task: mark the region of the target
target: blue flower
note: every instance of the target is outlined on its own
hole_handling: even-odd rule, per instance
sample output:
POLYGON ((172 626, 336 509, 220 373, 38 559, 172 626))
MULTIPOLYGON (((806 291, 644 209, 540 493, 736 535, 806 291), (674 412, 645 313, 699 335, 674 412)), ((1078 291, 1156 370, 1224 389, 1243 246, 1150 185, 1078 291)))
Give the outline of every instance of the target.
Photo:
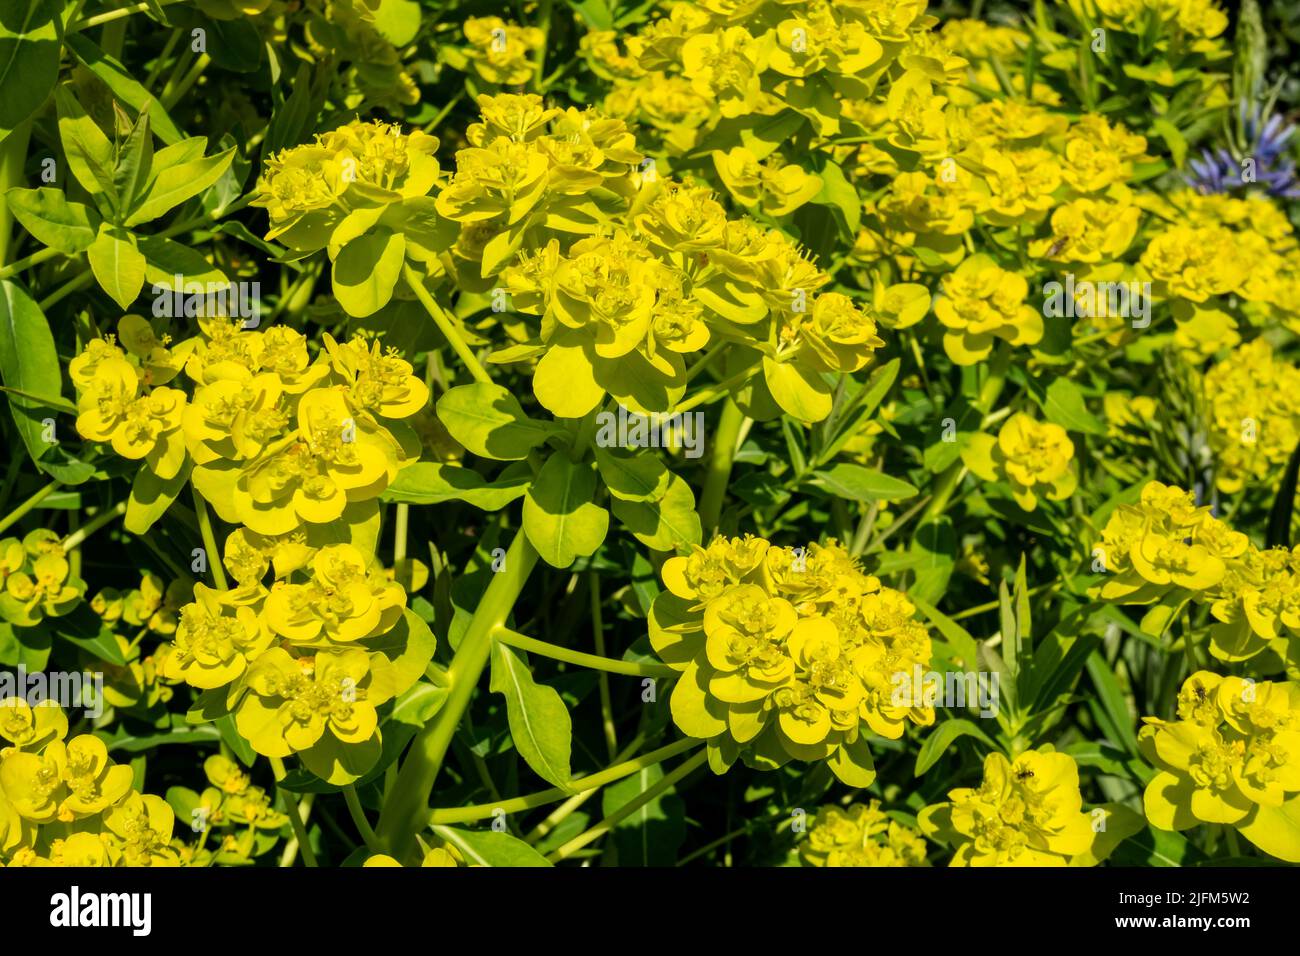
POLYGON ((1254 184, 1262 188, 1271 196, 1282 198, 1300 198, 1300 181, 1297 177, 1295 161, 1287 153, 1288 146, 1296 131, 1296 126, 1286 122, 1277 114, 1263 116, 1257 108, 1248 108, 1243 101, 1239 111, 1244 140, 1251 145, 1240 160, 1226 147, 1202 150, 1200 158, 1188 161, 1190 173, 1185 177, 1187 184, 1202 194, 1222 194, 1254 184), (1253 161, 1253 180, 1246 181, 1242 164, 1248 159, 1253 161))

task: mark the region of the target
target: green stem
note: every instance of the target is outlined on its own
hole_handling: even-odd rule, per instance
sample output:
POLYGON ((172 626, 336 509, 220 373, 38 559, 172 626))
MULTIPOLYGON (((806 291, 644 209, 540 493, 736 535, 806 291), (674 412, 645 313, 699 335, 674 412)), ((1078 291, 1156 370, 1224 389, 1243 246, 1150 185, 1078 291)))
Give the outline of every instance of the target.
POLYGON ((228 586, 220 552, 217 548, 212 526, 206 503, 197 490, 191 485, 192 496, 195 504, 195 511, 199 525, 201 537, 207 553, 207 563, 212 572, 214 581, 220 590, 226 590, 228 586))
POLYGON ((701 749, 638 796, 588 830, 569 841, 547 857, 553 862, 561 861, 612 830, 618 823, 658 797, 703 764, 707 758, 707 750, 701 749))
MULTIPOLYGON (((959 457, 942 474, 936 482, 935 490, 928 506, 920 519, 921 525, 942 515, 965 474, 965 464, 959 457)), ((981 417, 989 412, 1001 393, 1010 362, 1010 350, 1002 347, 994 355, 989 365, 989 372, 974 406, 981 417)))
POLYGON ((448 669, 451 688, 446 702, 436 716, 417 735, 400 770, 392 793, 381 814, 378 829, 379 842, 400 860, 413 848, 415 834, 426 825, 429 799, 454 733, 469 704, 479 679, 489 659, 494 635, 499 632, 524 586, 539 556, 521 531, 516 536, 506 555, 503 569, 494 575, 481 600, 448 669))
POLYGON ((377 853, 379 845, 378 840, 366 817, 364 809, 360 802, 354 785, 348 785, 343 790, 345 801, 351 816, 365 844, 373 853, 377 853))
POLYGON ((209 56, 205 53, 199 56, 189 70, 168 96, 165 92, 163 99, 163 104, 166 108, 170 108, 180 101, 202 74, 211 61, 209 56))
POLYGON ((543 656, 548 658, 607 673, 655 678, 676 676, 678 672, 667 665, 620 660, 573 650, 532 638, 505 628, 496 630, 496 639, 514 648, 543 656))
MULTIPOLYGON (((142 2, 101 13, 76 21, 71 27, 69 32, 80 32, 136 13, 149 11, 152 4, 142 2)), ((156 0, 158 6, 163 6, 179 2, 182 0, 156 0)))
POLYGON ((403 275, 416 296, 475 380, 482 383, 491 384, 492 380, 464 339, 452 320, 426 289, 421 278, 406 264, 403 275))
POLYGON ((729 394, 732 390, 745 384, 755 374, 755 369, 750 367, 712 386, 703 389, 679 403, 673 410, 672 414, 683 414, 701 405, 710 403, 723 396, 729 394))
POLYGON ((30 267, 49 260, 60 254, 59 250, 50 247, 46 247, 35 252, 0 269, 0 279, 6 279, 21 272, 30 267))
POLYGON ((713 449, 700 500, 699 513, 706 541, 717 527, 738 444, 739 435, 746 417, 733 400, 729 397, 724 405, 713 439, 713 449))
POLYGON ((394 543, 394 564, 401 561, 406 557, 407 547, 409 516, 409 503, 398 503, 396 507, 394 543))
POLYGON ((20 520, 62 485, 58 480, 54 480, 39 490, 0 520, 0 532, 4 531, 20 520))
MULTIPOLYGON (((601 668, 598 678, 598 685, 603 725, 610 761, 616 759, 618 751, 617 735, 613 712, 608 672, 601 668)), ((589 573, 590 604, 594 642, 596 653, 602 660, 606 660, 599 574, 592 569, 589 573)))
MULTIPOLYGON (((24 168, 31 129, 31 120, 24 120, 11 131, 0 146, 0 264, 4 263, 8 258, 11 239, 13 218, 7 204, 3 199, 3 194, 11 187, 22 185, 24 181, 24 168)), ((6 270, 0 277, 6 277, 11 273, 6 270)))
MULTIPOLYGON (((277 785, 277 790, 285 804, 295 837, 307 866, 315 868, 317 864, 314 853, 310 845, 301 810, 296 795, 277 785)), ((284 762, 279 758, 269 758, 274 776, 278 784, 286 777, 284 762)), ((286 847, 285 856, 290 858, 290 847, 286 847)))
POLYGON ((686 738, 637 758, 613 766, 594 774, 571 780, 568 788, 554 788, 491 804, 432 810, 429 816, 429 824, 456 824, 488 819, 499 809, 508 814, 530 810, 603 787, 700 745, 700 740, 686 738))
POLYGON ((539 87, 540 93, 545 91, 543 80, 551 20, 552 6, 553 0, 540 0, 539 6, 538 27, 542 34, 542 41, 537 50, 537 61, 535 67, 534 81, 539 87))
POLYGON ((126 512, 128 503, 123 501, 112 508, 98 515, 93 519, 73 532, 63 541, 62 546, 65 553, 77 548, 85 539, 105 525, 126 512))

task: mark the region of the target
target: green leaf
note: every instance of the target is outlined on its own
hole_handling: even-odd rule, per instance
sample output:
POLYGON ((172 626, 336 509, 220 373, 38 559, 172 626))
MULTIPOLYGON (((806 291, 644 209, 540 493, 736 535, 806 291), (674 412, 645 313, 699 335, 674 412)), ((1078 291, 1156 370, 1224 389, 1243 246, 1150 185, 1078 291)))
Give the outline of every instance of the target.
POLYGON ((113 665, 122 666, 127 662, 113 632, 86 604, 82 604, 66 615, 50 619, 49 626, 59 638, 80 647, 97 658, 113 665))
POLYGON ((817 171, 822 181, 822 187, 819 193, 812 198, 811 202, 831 207, 840 214, 850 235, 856 234, 861 222, 862 202, 855 188, 845 176, 840 166, 834 162, 826 160, 817 171))
MULTIPOLYGON (((248 767, 252 766, 257 757, 251 746, 237 731, 234 716, 229 713, 216 719, 215 724, 220 734, 221 738, 243 764, 248 767)), ((223 697, 227 692, 220 690, 223 697)))
POLYGON ((608 530, 609 512, 593 503, 596 486, 595 474, 589 466, 572 462, 564 453, 554 453, 545 463, 526 495, 523 507, 523 529, 541 557, 554 567, 564 568, 570 566, 577 557, 591 555, 603 542, 608 530))
POLYGON ((684 479, 669 473, 670 480, 667 491, 659 501, 630 500, 616 497, 610 502, 613 512, 641 543, 655 551, 672 551, 700 544, 702 539, 702 526, 691 487, 684 479))
POLYGON ((437 504, 454 500, 464 501, 484 511, 496 511, 525 494, 531 480, 531 472, 526 469, 517 470, 507 478, 505 473, 495 481, 489 482, 472 469, 454 465, 426 462, 418 462, 402 469, 381 496, 382 500, 415 504, 437 504))
POLYGON ((1050 421, 1072 431, 1104 436, 1107 432, 1105 425, 1087 410, 1082 393, 1069 378, 1057 377, 1047 389, 1042 406, 1045 417, 1050 421))
POLYGON ((963 736, 972 736, 994 749, 998 749, 996 743, 981 729, 970 720, 955 718, 943 722, 933 729, 926 737, 918 752, 914 775, 920 777, 937 762, 954 741, 963 736))
POLYGON ((1293 511, 1298 479, 1300 475, 1300 444, 1297 444, 1289 459, 1270 510, 1266 533, 1266 548, 1291 547, 1293 540, 1292 535, 1293 511))
MULTIPOLYGON (((62 388, 61 368, 53 337, 46 319, 39 307, 18 284, 9 279, 0 282, 0 376, 7 387, 31 395, 61 396, 62 388)), ((11 393, 8 402, 19 433, 33 461, 38 463, 51 447, 46 440, 44 420, 55 415, 49 405, 11 393)))
POLYGON ((915 598, 909 595, 909 599, 930 621, 939 631, 943 638, 955 651, 959 660, 954 662, 968 668, 976 666, 979 659, 979 644, 968 631, 950 618, 923 600, 915 598))
POLYGON ((1126 698, 1110 666, 1098 651, 1088 658, 1086 667, 1097 692, 1097 699, 1089 702, 1094 714, 1103 725, 1103 729, 1114 743, 1121 745, 1135 756, 1138 752, 1137 740, 1133 726, 1134 720, 1130 713, 1126 698))
POLYGON ((436 649, 436 638, 426 623, 410 609, 406 608, 394 626, 382 635, 360 642, 369 652, 381 654, 388 660, 392 669, 386 676, 391 679, 393 685, 390 689, 393 695, 400 695, 416 684, 425 671, 436 649))
MULTIPOLYGON (((684 802, 673 790, 669 788, 619 821, 612 833, 618 866, 672 866, 676 861, 677 852, 686 835, 684 802)), ((602 814, 609 817, 640 796, 660 781, 665 776, 661 764, 653 764, 605 788, 602 794, 602 814)))
POLYGON ((8 0, 0 9, 0 104, 0 141, 44 104, 50 90, 57 82, 60 58, 57 18, 62 6, 61 0, 8 0))
POLYGON ((831 389, 817 373, 792 362, 778 362, 764 355, 762 362, 765 382, 773 398, 784 412, 805 422, 821 421, 829 414, 833 403, 831 389))
POLYGON ((95 240, 101 219, 96 211, 81 203, 69 202, 62 190, 49 187, 41 187, 36 189, 13 188, 6 193, 5 200, 14 216, 38 241, 67 255, 74 255, 87 249, 95 240))
POLYGON ((506 832, 493 830, 480 830, 474 831, 440 825, 432 825, 433 832, 458 850, 469 864, 477 866, 498 867, 547 867, 552 866, 543 856, 526 843, 506 832))
POLYGON ((94 242, 86 252, 93 273, 100 285, 123 310, 129 310, 143 288, 146 270, 146 259, 136 246, 134 235, 120 228, 105 224, 94 242))
POLYGON ((147 115, 153 130, 163 142, 170 145, 179 142, 183 136, 163 107, 142 84, 137 81, 123 64, 107 54, 82 33, 69 33, 65 39, 67 45, 81 63, 108 86, 116 98, 130 106, 136 113, 147 115))
POLYGON ((405 254, 405 239, 402 234, 380 229, 351 240, 339 252, 332 265, 332 279, 334 295, 349 315, 356 317, 369 316, 388 304, 401 273, 405 254))
POLYGON ((555 431, 555 426, 528 418, 513 395, 502 386, 483 382, 449 389, 437 402, 437 414, 454 439, 475 455, 498 460, 523 460, 533 448, 543 444, 549 435, 555 431))
POLYGON ((230 281, 229 277, 194 249, 172 240, 158 237, 137 237, 137 247, 145 260, 145 280, 152 285, 164 286, 169 292, 176 289, 175 276, 180 275, 183 283, 194 283, 206 286, 227 286, 230 281))
POLYGON ((133 534, 144 535, 167 510, 183 490, 192 469, 192 461, 187 460, 184 466, 170 480, 159 479, 152 469, 144 468, 137 471, 132 486, 123 524, 124 528, 133 534))
POLYGON ((956 562, 957 538, 950 518, 942 514, 939 518, 926 522, 918 527, 914 536, 911 550, 922 559, 915 567, 915 581, 907 590, 909 597, 920 597, 928 601, 938 601, 946 591, 956 562))
MULTIPOLYGON (((162 163, 165 153, 161 150, 154 159, 157 176, 141 202, 126 218, 125 225, 132 226, 151 221, 163 215, 173 208, 204 191, 219 179, 234 158, 235 146, 217 154, 163 167, 162 163)), ((207 140, 198 138, 205 146, 207 140)))
POLYGON ((891 501, 909 498, 917 494, 917 488, 905 481, 888 476, 877 470, 850 463, 840 463, 831 468, 814 472, 813 481, 819 487, 838 497, 860 502, 869 502, 878 500, 891 501))
POLYGON ((548 686, 536 683, 528 667, 514 650, 500 641, 495 641, 492 652, 490 690, 505 697, 511 737, 519 754, 541 778, 558 787, 568 787, 571 779, 572 722, 568 709, 558 692, 548 686))
POLYGON ((595 449, 595 460, 602 479, 612 496, 628 501, 657 501, 667 493, 672 476, 665 465, 654 454, 644 453, 628 455, 618 454, 598 444, 595 449))
POLYGON ((419 5, 413 0, 379 0, 378 8, 374 12, 374 26, 382 36, 395 46, 400 47, 407 45, 415 38, 419 30, 421 20, 419 5))
POLYGON ((116 155, 112 144, 100 128, 86 113, 66 86, 58 86, 55 91, 60 137, 68 163, 75 178, 91 196, 104 196, 104 207, 108 213, 116 215, 119 205, 114 174, 116 155))

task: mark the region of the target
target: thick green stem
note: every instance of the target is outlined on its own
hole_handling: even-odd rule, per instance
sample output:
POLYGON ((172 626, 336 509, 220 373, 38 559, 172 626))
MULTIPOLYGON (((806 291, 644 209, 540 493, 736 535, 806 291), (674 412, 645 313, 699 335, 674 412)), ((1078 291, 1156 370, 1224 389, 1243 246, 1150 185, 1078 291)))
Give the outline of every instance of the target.
POLYGON ((350 785, 345 787, 343 791, 346 804, 350 814, 365 844, 372 852, 377 853, 379 844, 376 836, 366 817, 365 812, 356 791, 355 786, 350 785))
MULTIPOLYGON (((295 794, 278 786, 287 774, 283 761, 279 758, 269 758, 277 785, 277 789, 284 803, 297 842, 307 866, 316 868, 317 864, 313 849, 311 848, 301 808, 295 794)), ((282 859, 282 866, 291 861, 290 847, 286 847, 285 854, 286 859, 282 859)))
POLYGON ((728 481, 730 477, 740 432, 746 417, 733 400, 729 398, 724 405, 713 439, 713 448, 700 500, 699 512, 706 541, 717 526, 728 481))
POLYGON ((452 320, 426 289, 421 278, 408 266, 404 267, 404 277, 416 296, 475 380, 482 383, 491 384, 492 380, 464 339, 452 320))
POLYGON ((20 504, 0 521, 0 532, 5 531, 28 513, 62 485, 56 480, 46 485, 20 504))
MULTIPOLYGON (((974 407, 982 417, 988 413, 1001 394, 1010 361, 1010 349, 1002 348, 995 352, 989 366, 989 370, 974 407)), ((958 457, 940 476, 935 485, 935 490, 928 506, 920 518, 920 525, 934 519, 944 513, 965 472, 965 464, 958 457)))
POLYGON ((512 647, 532 653, 606 673, 646 677, 674 677, 678 672, 665 665, 619 660, 577 651, 532 638, 507 629, 499 629, 496 633, 496 639, 512 647))
POLYGON ((469 704, 482 673, 488 662, 494 637, 504 624, 539 556, 521 531, 509 547, 502 570, 493 576, 447 671, 451 689, 446 702, 436 716, 417 735, 401 767, 394 789, 381 814, 378 829, 379 842, 401 860, 414 846, 416 833, 426 825, 429 799, 454 733, 469 704))
POLYGON ((700 740, 686 738, 631 760, 620 763, 594 774, 571 780, 568 788, 551 788, 531 794, 490 804, 433 810, 428 817, 430 824, 456 824, 488 819, 498 810, 508 814, 529 810, 597 789, 622 779, 683 752, 701 746, 700 740))
POLYGON ((704 763, 707 758, 707 752, 701 749, 638 796, 588 830, 569 841, 547 857, 554 863, 566 858, 612 830, 620 822, 671 788, 704 763))
MULTIPOLYGON (((31 128, 31 120, 24 120, 12 131, 0 146, 0 264, 6 263, 8 259, 13 218, 3 194, 10 188, 24 184, 23 174, 31 128)), ((6 269, 3 276, 13 274, 6 269)))
POLYGON ((220 590, 226 590, 228 586, 222 562, 221 553, 218 549, 206 503, 199 493, 197 489, 192 487, 192 493, 195 506, 195 510, 204 546, 207 552, 207 563, 212 572, 214 581, 220 590))

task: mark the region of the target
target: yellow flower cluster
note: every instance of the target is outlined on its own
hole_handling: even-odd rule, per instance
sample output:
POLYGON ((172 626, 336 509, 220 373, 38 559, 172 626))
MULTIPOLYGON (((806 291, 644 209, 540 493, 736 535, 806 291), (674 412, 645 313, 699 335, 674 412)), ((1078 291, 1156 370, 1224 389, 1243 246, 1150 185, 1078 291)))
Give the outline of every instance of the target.
POLYGON ((683 673, 672 690, 671 709, 676 725, 689 736, 707 739, 711 764, 718 773, 741 757, 758 768, 776 768, 792 760, 827 761, 832 771, 849 786, 866 787, 875 779, 874 765, 865 734, 900 739, 908 723, 926 727, 934 722, 934 709, 918 699, 900 699, 897 688, 915 667, 929 668, 931 641, 907 597, 859 570, 847 552, 835 542, 803 548, 776 547, 762 538, 720 538, 688 555, 668 559, 661 572, 667 589, 656 598, 650 614, 650 642, 663 661, 683 673))
POLYGON ((879 801, 874 800, 867 804, 855 803, 844 809, 834 806, 825 806, 820 809, 805 840, 799 846, 800 860, 804 865, 818 867, 894 867, 927 866, 925 841, 915 829, 893 819, 881 809, 879 801))
POLYGON ((286 815, 272 807, 270 798, 264 789, 252 784, 249 776, 237 763, 218 753, 204 760, 203 769, 209 784, 200 794, 186 788, 171 788, 168 793, 169 801, 192 830, 200 834, 195 845, 189 849, 186 865, 246 865, 276 844, 280 832, 289 822, 286 815))
POLYGON ((10 866, 172 866, 180 864, 179 842, 172 840, 174 813, 163 798, 134 791, 132 767, 113 762, 103 741, 89 733, 67 739, 68 721, 60 708, 48 702, 32 706, 17 697, 0 701, 0 736, 13 745, 0 750, 0 854, 10 866))
POLYGON ((912 39, 934 22, 924 15, 925 0, 869 0, 852 4, 816 2, 795 10, 785 3, 761 2, 679 4, 626 40, 626 55, 620 54, 609 39, 586 47, 597 69, 618 81, 604 103, 608 111, 664 131, 677 153, 695 149, 701 136, 725 120, 745 116, 772 116, 788 104, 813 120, 822 136, 837 132, 844 105, 869 98, 876 84, 912 39))
POLYGON ((252 205, 266 208, 272 229, 266 235, 298 250, 313 251, 330 246, 332 258, 339 246, 375 226, 404 224, 408 215, 420 210, 419 199, 428 195, 438 180, 440 169, 435 155, 439 140, 418 130, 405 134, 397 124, 355 121, 316 137, 314 143, 286 149, 267 160, 252 205))
POLYGON ((923 833, 954 848, 950 866, 1049 866, 1088 865, 1096 862, 1092 855, 1096 835, 1091 816, 1083 810, 1077 764, 1071 756, 1044 748, 1024 752, 1011 761, 999 753, 990 753, 984 760, 983 779, 978 788, 957 788, 949 792, 949 801, 925 807, 918 818, 923 833))
POLYGON ((1219 195, 1200 195, 1188 190, 1172 194, 1167 201, 1148 197, 1142 204, 1173 223, 1152 238, 1138 265, 1143 277, 1152 279, 1154 295, 1168 297, 1176 323, 1175 344, 1195 363, 1240 343, 1238 314, 1261 326, 1284 324, 1294 332, 1297 327, 1290 304, 1300 289, 1300 243, 1284 213, 1272 200, 1257 195, 1241 198, 1219 195))
POLYGON ((11 537, 0 540, 0 616, 11 625, 29 627, 39 624, 47 617, 58 617, 68 613, 79 603, 85 590, 85 583, 73 575, 59 536, 48 529, 36 529, 20 540, 11 537))
POLYGON ((237 586, 225 591, 194 585, 195 600, 182 608, 173 641, 159 652, 161 675, 216 694, 210 704, 217 713, 234 712, 236 728, 258 753, 280 759, 296 752, 311 771, 332 783, 349 783, 359 778, 378 757, 380 738, 376 708, 407 690, 420 677, 434 650, 434 639, 425 624, 405 608, 406 592, 357 548, 347 543, 311 548, 300 533, 272 539, 241 528, 228 537, 223 559, 237 586), (269 589, 262 583, 272 568, 274 581, 269 589))
MULTIPOLYGON (((500 351, 496 362, 538 360, 532 384, 541 404, 558 417, 583 417, 609 395, 634 411, 667 411, 684 395, 687 358, 719 338, 747 343, 762 355, 765 384, 782 409, 808 421, 829 413, 830 393, 819 372, 858 370, 884 342, 876 333, 879 326, 918 321, 930 304, 925 287, 904 283, 875 289, 871 303, 856 303, 843 294, 820 291, 831 279, 780 230, 764 228, 750 219, 731 220, 708 188, 659 179, 638 169, 642 156, 624 124, 593 111, 544 109, 540 97, 504 94, 478 98, 484 121, 470 128, 471 147, 457 153, 455 176, 435 201, 440 214, 463 226, 451 257, 474 265, 470 283, 500 272, 501 287, 517 312, 542 317, 540 330, 522 329, 517 337, 540 336, 500 351), (537 246, 523 245, 531 226, 548 230, 553 236, 537 246), (596 227, 608 216, 615 221, 611 227, 596 227)), ((805 200, 811 186, 792 169, 754 185, 753 202, 805 200)), ((733 160, 719 160, 731 177, 733 160)), ((749 189, 732 176, 736 190, 749 189)))
POLYGON ((1089 591, 1103 600, 1139 605, 1159 603, 1167 608, 1178 607, 1188 599, 1209 606, 1214 621, 1209 628, 1211 653, 1223 661, 1243 661, 1271 649, 1281 661, 1293 663, 1300 658, 1296 642, 1300 635, 1300 549, 1274 548, 1265 551, 1212 515, 1208 506, 1197 507, 1191 493, 1152 481, 1145 486, 1138 505, 1120 505, 1112 514, 1093 553, 1106 580, 1089 591))
POLYGON ((1022 275, 1000 269, 989 256, 981 254, 966 259, 957 269, 945 276, 942 282, 943 295, 934 304, 935 315, 945 327, 943 342, 948 356, 958 365, 972 365, 987 358, 992 351, 995 340, 1000 338, 1014 345, 1032 345, 1041 340, 1043 333, 1042 313, 1036 308, 1026 303, 1028 284, 1022 275))
POLYGON ((1217 49, 1217 45, 1206 42, 1222 34, 1228 25, 1227 15, 1210 0, 1065 0, 1078 15, 1087 14, 1106 28, 1160 37, 1159 43, 1168 44, 1172 35, 1185 34, 1194 39, 1193 45, 1203 49, 1217 49))
POLYGON ((1239 492, 1249 483, 1269 485, 1280 472, 1300 439, 1300 410, 1294 405, 1294 396, 1300 394, 1300 370, 1293 364, 1277 359, 1267 341, 1261 338, 1236 348, 1222 361, 1214 365, 1203 377, 1209 429, 1209 443, 1216 462, 1215 483, 1220 490, 1229 494, 1239 492))
POLYGON ((516 86, 529 82, 536 68, 532 55, 543 46, 545 36, 537 27, 524 27, 495 16, 469 18, 463 23, 463 34, 469 46, 457 49, 449 62, 459 67, 461 58, 486 82, 506 86, 516 86))
POLYGON ((1016 503, 1027 511, 1035 511, 1041 498, 1054 501, 1066 499, 1075 491, 1078 479, 1072 464, 1075 449, 1064 428, 1052 422, 1039 422, 1026 413, 1015 413, 1007 419, 996 437, 981 433, 972 436, 961 457, 973 473, 984 480, 1004 482, 1009 486, 1016 503))
POLYGON ((201 319, 202 334, 171 348, 159 343, 143 354, 130 334, 144 320, 128 315, 119 326, 119 336, 92 340, 73 362, 73 377, 80 389, 78 429, 91 440, 110 441, 123 456, 145 460, 161 480, 173 477, 190 461, 193 484, 224 520, 270 536, 342 519, 354 525, 377 517, 376 499, 404 464, 418 457, 418 439, 397 423, 425 407, 429 390, 396 353, 358 338, 342 344, 325 335, 325 348, 312 359, 304 335, 281 325, 261 331, 242 330, 238 320, 201 319), (182 366, 193 385, 193 394, 163 385, 146 386, 164 368, 174 375, 182 366))
POLYGON ((1201 823, 1231 826, 1266 853, 1292 863, 1300 862, 1300 843, 1294 821, 1300 806, 1300 685, 1290 682, 1261 682, 1200 671, 1189 676, 1179 691, 1175 721, 1146 716, 1138 739, 1143 755, 1159 770, 1145 788, 1144 803, 1147 819, 1162 830, 1184 830, 1201 823))

